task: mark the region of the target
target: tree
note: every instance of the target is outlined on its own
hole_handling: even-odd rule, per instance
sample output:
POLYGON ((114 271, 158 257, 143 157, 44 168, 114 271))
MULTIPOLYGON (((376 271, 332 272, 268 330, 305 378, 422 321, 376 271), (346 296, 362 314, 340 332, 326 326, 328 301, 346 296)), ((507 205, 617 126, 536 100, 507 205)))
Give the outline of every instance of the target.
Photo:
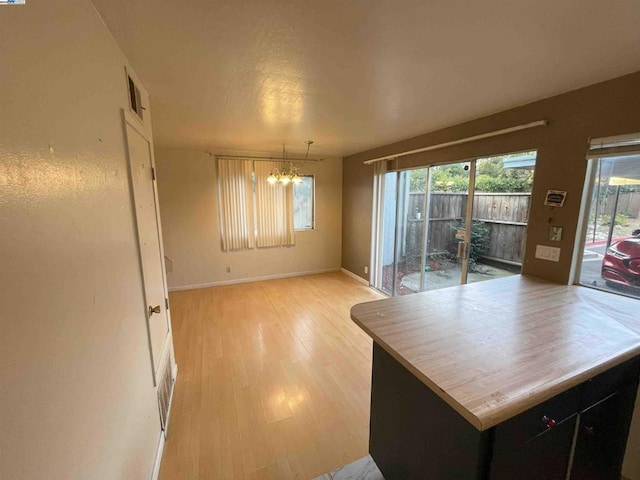
POLYGON ((410 170, 410 193, 424 193, 426 190, 426 168, 419 168, 421 169, 410 170))
MULTIPOLYGON (((476 172, 476 192, 493 192, 497 193, 504 192, 531 192, 534 172, 532 168, 504 168, 504 159, 523 155, 519 153, 477 160, 476 172)), ((441 165, 430 169, 432 191, 437 192, 467 192, 469 187, 469 166, 462 163, 447 165, 441 165)), ((424 193, 426 189, 426 167, 410 171, 410 193, 424 193)))

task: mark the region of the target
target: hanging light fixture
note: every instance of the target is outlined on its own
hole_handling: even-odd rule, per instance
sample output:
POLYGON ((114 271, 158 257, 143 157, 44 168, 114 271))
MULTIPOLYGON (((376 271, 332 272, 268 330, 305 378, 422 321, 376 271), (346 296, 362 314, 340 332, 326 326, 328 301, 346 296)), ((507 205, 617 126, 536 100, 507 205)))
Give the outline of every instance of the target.
POLYGON ((281 175, 278 181, 281 184, 285 186, 290 183, 291 179, 287 171, 285 170, 284 174, 281 175))
MULTIPOLYGON (((273 169, 267 178, 267 182, 272 185, 274 185, 278 183, 284 186, 288 185, 290 183, 297 184, 302 183, 302 179, 298 172, 298 168, 296 168, 291 160, 287 166, 285 155, 285 146, 283 143, 282 162, 282 167, 273 169)), ((308 139, 305 143, 307 144, 307 150, 303 165, 307 160, 310 146, 314 142, 308 139)))

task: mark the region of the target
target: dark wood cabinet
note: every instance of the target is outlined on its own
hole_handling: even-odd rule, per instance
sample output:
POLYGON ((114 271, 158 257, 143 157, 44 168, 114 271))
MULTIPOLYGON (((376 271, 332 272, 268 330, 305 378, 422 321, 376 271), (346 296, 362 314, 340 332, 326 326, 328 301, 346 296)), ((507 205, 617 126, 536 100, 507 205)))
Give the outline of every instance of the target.
POLYGON ((523 439, 521 433, 518 429, 522 421, 513 422, 505 429, 496 428, 490 472, 490 480, 516 479, 523 480, 538 480, 565 479, 570 460, 571 448, 578 415, 572 415, 555 427, 528 439, 523 439))
POLYGON ((622 365, 619 370, 615 370, 560 395, 495 427, 493 449, 490 470, 490 480, 517 478, 521 480, 554 479, 589 480, 619 480, 637 388, 637 379, 618 375, 620 371, 627 369, 628 365, 622 365), (547 427, 545 420, 553 422, 554 427, 547 427), (621 383, 609 381, 617 376, 621 383), (602 388, 604 382, 609 383, 608 388, 602 388), (593 395, 595 385, 595 391, 601 395, 593 395), (566 472, 570 469, 569 478, 566 472))
POLYGON ((374 342, 370 442, 370 453, 387 480, 401 479, 492 480, 567 480, 619 480, 640 372, 640 359, 630 360, 556 396, 488 430, 479 431, 465 420, 439 397, 378 345, 374 342))
POLYGON ((637 387, 637 382, 633 382, 618 390, 613 394, 587 409, 580 416, 580 423, 576 439, 576 444, 571 476, 571 480, 620 480, 622 463, 633 410, 637 387))
POLYGON ((469 423, 374 342, 374 364, 372 378, 372 395, 369 452, 386 479, 421 480, 462 480, 486 478, 487 464, 487 450, 490 446, 491 431, 481 432, 469 423))

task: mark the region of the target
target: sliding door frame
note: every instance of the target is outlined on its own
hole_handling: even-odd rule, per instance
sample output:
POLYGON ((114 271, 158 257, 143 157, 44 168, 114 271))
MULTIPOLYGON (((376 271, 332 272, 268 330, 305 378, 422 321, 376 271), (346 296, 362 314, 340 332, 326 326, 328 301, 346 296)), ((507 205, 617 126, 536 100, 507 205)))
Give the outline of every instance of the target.
POLYGON ((376 174, 374 189, 374 214, 372 238, 372 259, 371 263, 375 270, 371 272, 370 285, 383 293, 390 294, 383 289, 383 258, 384 248, 382 244, 384 237, 383 229, 385 224, 384 211, 386 175, 390 173, 395 173, 396 192, 394 229, 393 262, 393 272, 390 291, 392 297, 397 295, 398 256, 398 250, 400 234, 399 221, 403 207, 398 197, 401 191, 401 179, 402 173, 422 169, 426 170, 425 186, 423 239, 421 248, 420 291, 424 290, 426 277, 425 270, 428 254, 428 248, 431 196, 431 168, 457 164, 469 164, 470 168, 467 192, 467 200, 465 218, 465 232, 461 258, 461 275, 460 284, 465 284, 467 280, 472 217, 475 188, 476 164, 477 159, 443 162, 419 167, 385 170, 376 174))

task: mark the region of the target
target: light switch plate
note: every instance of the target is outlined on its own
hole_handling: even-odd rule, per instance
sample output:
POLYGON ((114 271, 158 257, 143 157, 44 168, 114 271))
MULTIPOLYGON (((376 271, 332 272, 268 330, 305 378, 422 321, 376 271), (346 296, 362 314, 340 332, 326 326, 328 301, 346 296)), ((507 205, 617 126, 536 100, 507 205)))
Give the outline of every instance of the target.
POLYGON ((559 242, 562 240, 562 235, 563 227, 559 226, 550 226, 549 229, 549 234, 548 238, 550 241, 554 241, 559 242))
POLYGON ((555 262, 559 262, 560 254, 561 249, 557 247, 553 247, 542 245, 537 245, 536 248, 535 257, 543 260, 555 262))

